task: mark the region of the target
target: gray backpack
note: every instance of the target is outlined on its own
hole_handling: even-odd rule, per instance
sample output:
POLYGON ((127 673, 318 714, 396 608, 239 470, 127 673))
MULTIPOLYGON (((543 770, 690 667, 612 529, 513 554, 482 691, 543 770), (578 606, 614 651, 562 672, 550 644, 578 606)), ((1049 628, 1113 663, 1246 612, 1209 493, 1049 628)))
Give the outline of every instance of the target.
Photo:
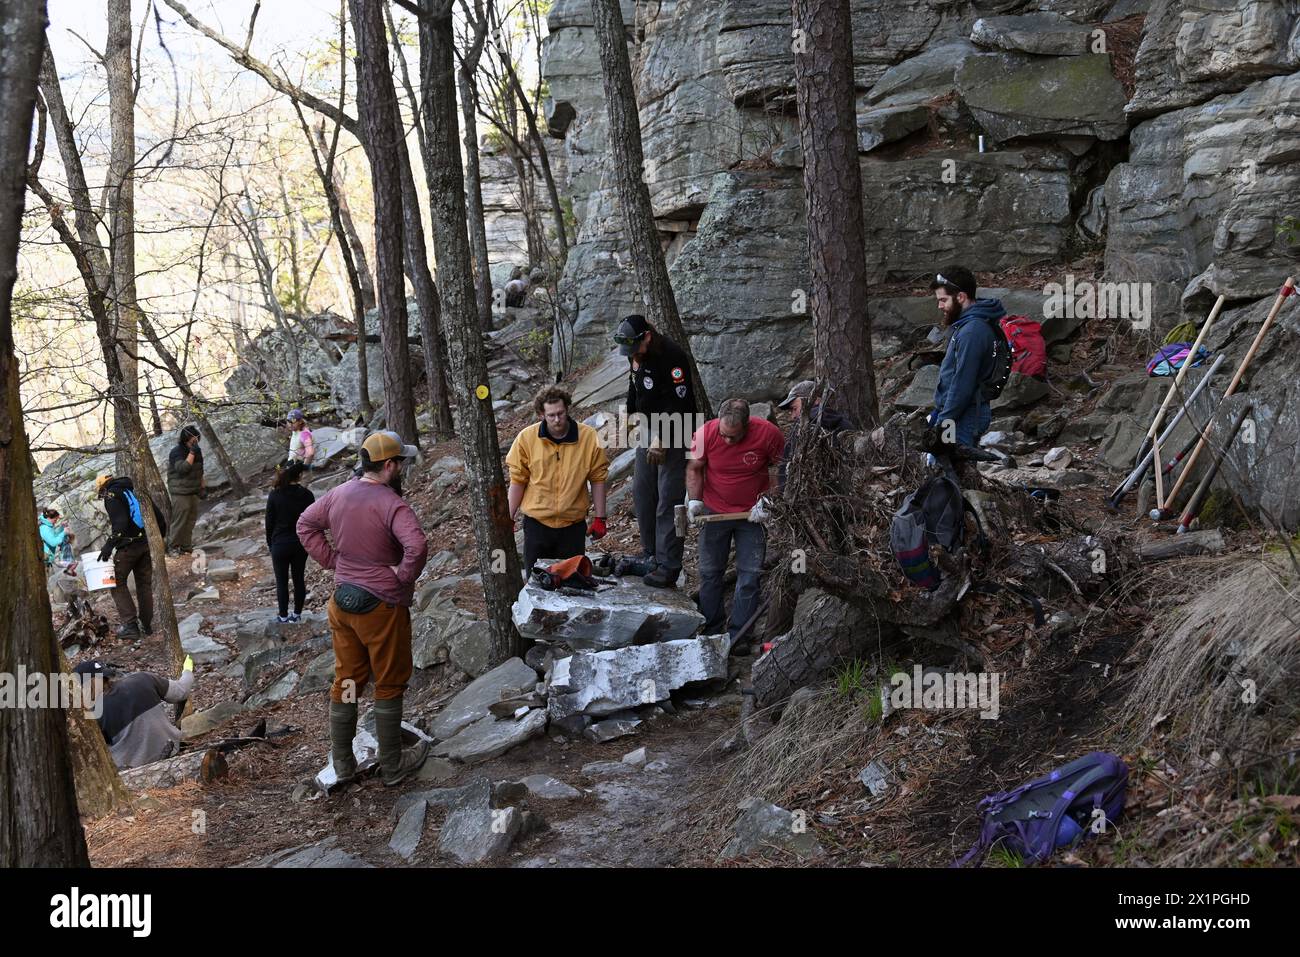
POLYGON ((940 584, 939 569, 930 561, 929 548, 936 543, 950 552, 962 546, 965 536, 964 513, 966 506, 959 486, 949 475, 941 473, 927 478, 916 491, 907 496, 895 514, 890 527, 891 550, 908 580, 915 586, 932 590, 940 584))

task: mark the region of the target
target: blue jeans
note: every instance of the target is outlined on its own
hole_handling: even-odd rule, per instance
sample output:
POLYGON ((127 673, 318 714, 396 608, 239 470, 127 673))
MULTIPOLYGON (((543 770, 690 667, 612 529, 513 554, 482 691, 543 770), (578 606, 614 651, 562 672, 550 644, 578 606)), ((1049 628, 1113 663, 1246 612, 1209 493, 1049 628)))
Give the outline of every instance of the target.
POLYGON ((724 627, 723 583, 733 540, 736 551, 737 579, 729 625, 726 629, 733 639, 757 609, 760 575, 765 557, 766 535, 763 525, 741 519, 702 524, 700 528, 698 547, 699 553, 699 571, 701 582, 698 602, 700 611, 706 618, 703 634, 720 634, 724 627))
MULTIPOLYGON (((975 398, 955 420, 956 442, 961 445, 978 446, 979 439, 987 432, 991 421, 991 408, 989 403, 981 398, 975 398)), ((931 412, 929 422, 937 428, 943 427, 934 421, 936 413, 931 412)))

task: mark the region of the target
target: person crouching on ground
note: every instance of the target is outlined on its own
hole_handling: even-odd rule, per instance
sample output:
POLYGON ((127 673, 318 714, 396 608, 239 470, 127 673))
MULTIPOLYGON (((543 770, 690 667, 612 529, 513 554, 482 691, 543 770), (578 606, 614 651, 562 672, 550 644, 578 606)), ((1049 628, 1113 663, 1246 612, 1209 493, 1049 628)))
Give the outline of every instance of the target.
POLYGON ((609 465, 595 429, 568 417, 571 395, 557 385, 544 387, 534 398, 534 408, 541 419, 539 424, 526 426, 515 438, 506 459, 510 477, 508 499, 512 521, 522 512, 524 531, 524 575, 529 575, 537 558, 562 559, 584 554, 588 529, 586 519, 590 500, 594 502, 594 515, 590 528, 591 538, 600 539, 606 532, 606 479, 609 465))
POLYGON ((357 698, 373 675, 375 730, 384 785, 396 785, 423 766, 429 748, 425 741, 403 753, 401 724, 404 692, 413 670, 410 609, 414 585, 428 559, 428 544, 415 513, 400 495, 403 462, 418 455, 418 448, 403 444, 398 434, 386 430, 367 437, 360 451, 362 475, 335 488, 305 510, 296 524, 298 537, 314 561, 335 572, 335 589, 327 608, 335 657, 335 680, 331 689, 329 713, 332 761, 339 785, 354 781, 357 773, 352 745, 357 723, 357 698))
POLYGON ((296 526, 301 515, 315 500, 314 494, 299 483, 305 469, 303 462, 289 461, 278 467, 272 489, 268 496, 266 510, 266 536, 276 580, 278 611, 278 622, 300 622, 306 593, 305 580, 305 568, 308 555, 299 539, 296 526), (293 581, 293 613, 288 610, 290 573, 293 581))
POLYGON ((180 678, 173 681, 148 672, 130 673, 120 677, 116 669, 98 660, 82 662, 73 669, 89 692, 85 703, 98 714, 97 721, 115 764, 119 769, 132 768, 162 760, 175 754, 183 733, 168 719, 165 703, 179 704, 189 697, 194 681, 193 660, 187 655, 180 678))

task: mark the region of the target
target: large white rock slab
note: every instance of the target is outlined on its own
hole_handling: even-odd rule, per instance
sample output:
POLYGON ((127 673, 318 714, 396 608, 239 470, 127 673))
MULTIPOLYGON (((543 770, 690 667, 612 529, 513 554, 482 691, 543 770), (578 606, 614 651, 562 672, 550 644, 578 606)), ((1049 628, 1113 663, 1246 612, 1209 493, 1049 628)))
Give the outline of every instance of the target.
POLYGON ((562 718, 573 714, 604 715, 667 699, 672 691, 692 682, 726 679, 728 672, 729 636, 724 634, 693 639, 685 639, 591 653, 581 652, 556 661, 550 682, 548 707, 552 718, 562 718))
POLYGON ((548 591, 530 581, 521 591, 513 607, 513 619, 520 632, 528 639, 567 643, 572 649, 598 651, 691 638, 704 623, 704 618, 687 595, 675 590, 656 589, 629 579, 620 579, 617 584, 603 587, 594 592, 548 591))

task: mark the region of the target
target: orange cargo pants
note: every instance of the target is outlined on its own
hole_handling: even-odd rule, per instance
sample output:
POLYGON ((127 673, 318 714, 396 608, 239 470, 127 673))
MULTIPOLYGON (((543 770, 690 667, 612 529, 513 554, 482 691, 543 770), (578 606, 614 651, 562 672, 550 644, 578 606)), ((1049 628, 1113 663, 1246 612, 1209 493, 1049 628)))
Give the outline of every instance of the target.
POLYGON ((331 597, 327 608, 335 659, 335 679, 331 689, 331 699, 336 702, 356 702, 368 682, 373 676, 375 701, 402 697, 413 670, 410 608, 382 602, 367 614, 356 614, 342 611, 331 597))

